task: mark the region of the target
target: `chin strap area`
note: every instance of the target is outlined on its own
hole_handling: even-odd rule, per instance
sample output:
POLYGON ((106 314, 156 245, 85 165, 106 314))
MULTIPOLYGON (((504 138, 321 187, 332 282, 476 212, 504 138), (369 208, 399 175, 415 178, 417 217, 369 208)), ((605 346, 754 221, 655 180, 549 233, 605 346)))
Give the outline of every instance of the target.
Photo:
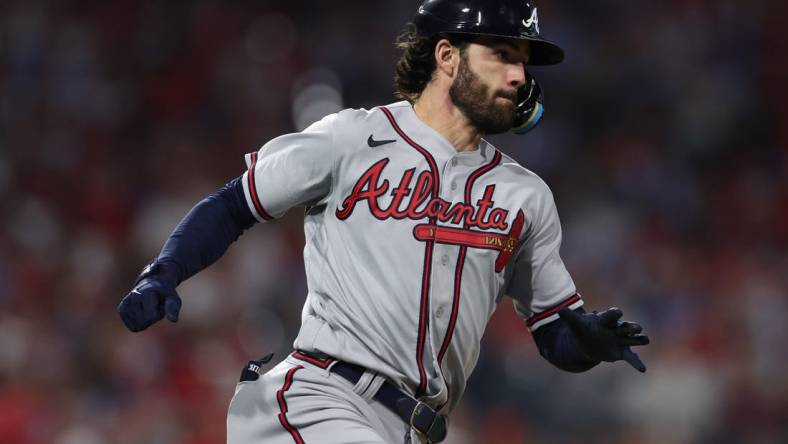
POLYGON ((540 121, 544 113, 543 98, 541 87, 533 76, 526 72, 526 83, 518 91, 518 98, 515 113, 514 125, 511 130, 513 133, 521 135, 526 133, 533 129, 540 121))

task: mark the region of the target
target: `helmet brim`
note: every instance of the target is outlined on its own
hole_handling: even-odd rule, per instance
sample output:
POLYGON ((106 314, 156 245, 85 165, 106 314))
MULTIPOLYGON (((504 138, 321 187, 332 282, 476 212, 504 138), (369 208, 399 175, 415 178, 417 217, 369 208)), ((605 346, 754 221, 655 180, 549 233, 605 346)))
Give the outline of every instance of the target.
POLYGON ((530 55, 528 65, 554 65, 562 62, 565 56, 564 51, 557 45, 546 40, 541 39, 527 38, 530 43, 530 55))
POLYGON ((528 65, 532 65, 543 66, 559 64, 565 59, 565 52, 556 44, 544 39, 526 36, 518 37, 503 34, 479 32, 477 31, 472 32, 456 31, 452 30, 451 32, 445 32, 445 34, 450 34, 467 35, 473 37, 483 36, 519 40, 526 40, 530 42, 530 52, 528 65))

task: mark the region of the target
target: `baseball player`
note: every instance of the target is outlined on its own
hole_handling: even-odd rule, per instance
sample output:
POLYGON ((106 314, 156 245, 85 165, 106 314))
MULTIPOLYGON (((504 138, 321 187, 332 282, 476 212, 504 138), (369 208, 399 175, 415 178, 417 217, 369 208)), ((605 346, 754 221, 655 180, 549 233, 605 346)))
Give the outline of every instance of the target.
POLYGON ((502 298, 510 298, 530 329, 542 355, 559 368, 574 372, 586 371, 601 362, 624 360, 642 372, 646 368, 630 347, 649 343, 638 324, 622 321, 619 308, 589 313, 560 257, 561 228, 553 197, 545 182, 494 147, 481 136, 509 131, 527 132, 542 116, 541 91, 526 66, 561 63, 564 51, 541 37, 537 9, 531 2, 519 0, 427 0, 397 42, 403 54, 396 67, 396 86, 402 101, 370 109, 349 109, 327 116, 299 133, 279 136, 245 157, 247 171, 195 206, 179 224, 156 259, 146 267, 117 309, 131 331, 141 331, 164 317, 177 322, 181 302, 175 286, 217 260, 246 228, 277 218, 294 206, 305 207, 305 262, 308 292, 293 353, 268 371, 261 370, 271 356, 247 364, 230 404, 227 420, 227 443, 370 443, 441 442, 446 436, 448 415, 458 403, 477 360, 484 328, 502 298))

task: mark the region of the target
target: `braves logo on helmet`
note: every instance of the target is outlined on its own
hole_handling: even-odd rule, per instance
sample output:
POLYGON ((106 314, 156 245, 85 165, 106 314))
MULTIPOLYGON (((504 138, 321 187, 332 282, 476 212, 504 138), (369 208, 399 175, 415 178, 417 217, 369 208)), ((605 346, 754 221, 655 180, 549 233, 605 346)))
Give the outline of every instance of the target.
MULTIPOLYGON (((527 19, 523 19, 523 25, 527 28, 532 28, 536 35, 540 34, 539 25, 539 21, 538 17, 537 8, 533 7, 530 17, 527 19)), ((526 7, 530 7, 530 2, 526 2, 526 7)))

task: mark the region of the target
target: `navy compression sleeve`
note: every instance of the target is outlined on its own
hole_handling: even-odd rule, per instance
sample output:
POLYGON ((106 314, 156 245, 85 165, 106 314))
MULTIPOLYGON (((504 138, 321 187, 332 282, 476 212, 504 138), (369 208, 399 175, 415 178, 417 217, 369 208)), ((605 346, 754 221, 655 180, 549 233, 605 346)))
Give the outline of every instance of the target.
POLYGON ((226 251, 232 242, 238 239, 242 232, 252 226, 256 221, 246 202, 240 176, 229 182, 218 191, 209 195, 190 210, 177 226, 164 245, 157 260, 161 265, 161 274, 176 285, 217 261, 226 251))
MULTIPOLYGON (((578 373, 586 371, 599 364, 599 361, 591 360, 580 350, 573 333, 566 322, 561 319, 558 319, 537 329, 533 332, 533 336, 541 355, 552 364, 561 369, 570 372, 578 373)), ((585 312, 581 307, 575 310, 581 313, 585 312)))

